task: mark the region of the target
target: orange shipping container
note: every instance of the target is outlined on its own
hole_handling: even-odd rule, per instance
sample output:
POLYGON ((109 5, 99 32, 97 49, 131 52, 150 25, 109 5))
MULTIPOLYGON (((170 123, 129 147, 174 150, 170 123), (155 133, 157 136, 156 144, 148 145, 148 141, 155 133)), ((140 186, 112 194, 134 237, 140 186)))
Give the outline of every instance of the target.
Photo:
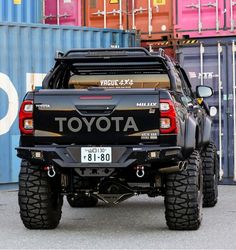
POLYGON ((154 41, 159 40, 167 40, 173 37, 172 35, 173 31, 173 5, 171 0, 131 0, 130 13, 131 13, 130 18, 130 23, 132 29, 140 30, 141 34, 141 40, 150 40, 154 41))
POLYGON ((127 29, 127 20, 126 1, 124 0, 88 0, 84 0, 83 8, 85 9, 84 14, 85 14, 84 18, 84 22, 85 26, 92 27, 102 28, 123 29, 127 29))
POLYGON ((89 4, 87 0, 85 0, 83 5, 84 11, 81 12, 84 13, 84 22, 85 26, 94 27, 104 28, 108 28, 130 30, 134 29, 141 32, 141 40, 151 41, 162 40, 167 40, 172 38, 173 28, 173 1, 169 0, 101 0, 103 1, 96 0, 89 0, 89 4))

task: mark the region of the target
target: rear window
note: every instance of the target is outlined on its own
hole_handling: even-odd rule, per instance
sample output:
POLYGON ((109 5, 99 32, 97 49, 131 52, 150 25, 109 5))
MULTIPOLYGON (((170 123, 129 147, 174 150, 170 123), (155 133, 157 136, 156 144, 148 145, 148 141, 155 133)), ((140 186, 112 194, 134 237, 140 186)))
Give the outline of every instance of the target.
MULTIPOLYGON (((85 89, 90 87, 113 88, 154 88, 171 89, 171 82, 168 74, 169 68, 161 58, 152 56, 147 56, 144 52, 144 55, 136 54, 135 49, 132 55, 116 55, 114 51, 108 53, 108 56, 101 55, 96 52, 96 56, 85 51, 79 52, 74 55, 74 57, 65 57, 58 61, 58 66, 54 68, 54 70, 48 81, 49 88, 56 89, 64 88, 65 89, 85 89)), ((98 53, 104 53, 103 51, 98 53)))
POLYGON ((167 74, 158 74, 153 73, 149 74, 95 74, 89 75, 91 74, 79 75, 75 74, 70 77, 68 84, 68 88, 82 89, 90 87, 116 88, 155 88, 170 89, 170 82, 169 78, 167 74))

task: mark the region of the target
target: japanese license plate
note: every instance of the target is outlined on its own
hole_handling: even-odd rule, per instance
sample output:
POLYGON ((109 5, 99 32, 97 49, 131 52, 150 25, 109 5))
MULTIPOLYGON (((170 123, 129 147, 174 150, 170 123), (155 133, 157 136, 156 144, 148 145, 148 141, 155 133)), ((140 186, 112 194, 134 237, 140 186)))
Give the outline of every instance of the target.
POLYGON ((112 161, 112 152, 111 147, 82 147, 81 150, 81 163, 111 163, 112 161))

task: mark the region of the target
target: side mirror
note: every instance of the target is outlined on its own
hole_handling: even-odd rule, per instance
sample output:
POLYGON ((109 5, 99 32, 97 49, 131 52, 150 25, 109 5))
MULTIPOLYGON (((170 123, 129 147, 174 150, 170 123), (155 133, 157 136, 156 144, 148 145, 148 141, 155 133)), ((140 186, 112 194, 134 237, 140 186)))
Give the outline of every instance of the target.
POLYGON ((196 94, 197 98, 204 98, 209 97, 213 95, 213 90, 212 88, 207 86, 204 86, 200 85, 202 86, 197 86, 196 89, 196 94))

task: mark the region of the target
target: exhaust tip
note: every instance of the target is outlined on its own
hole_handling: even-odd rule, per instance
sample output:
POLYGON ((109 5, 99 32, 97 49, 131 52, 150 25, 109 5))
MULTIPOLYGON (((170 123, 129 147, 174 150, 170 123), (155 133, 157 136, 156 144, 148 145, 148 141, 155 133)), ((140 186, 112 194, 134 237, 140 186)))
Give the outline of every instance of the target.
POLYGON ((179 165, 169 167, 161 168, 159 170, 160 173, 172 173, 181 172, 187 168, 187 162, 185 161, 181 161, 177 164, 179 165))

